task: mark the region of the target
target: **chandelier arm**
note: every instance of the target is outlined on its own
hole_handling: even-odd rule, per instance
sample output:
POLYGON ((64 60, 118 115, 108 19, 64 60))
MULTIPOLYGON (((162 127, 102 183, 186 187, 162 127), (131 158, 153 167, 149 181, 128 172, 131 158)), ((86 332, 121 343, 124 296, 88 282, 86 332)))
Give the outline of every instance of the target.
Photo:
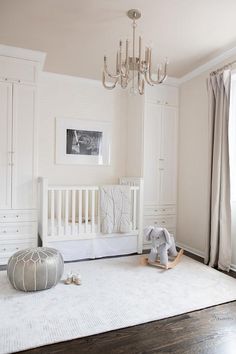
POLYGON ((108 57, 104 56, 104 71, 109 78, 115 79, 120 77, 120 72, 118 70, 117 63, 116 66, 116 74, 111 74, 108 69, 107 64, 107 58, 108 57))
POLYGON ((166 79, 167 75, 167 62, 165 62, 165 66, 164 73, 161 77, 160 68, 158 68, 157 76, 157 80, 154 80, 152 77, 151 67, 152 65, 152 52, 150 48, 148 49, 149 53, 149 65, 148 74, 150 82, 155 85, 156 84, 161 84, 166 79))
POLYGON ((128 84, 128 77, 123 78, 121 75, 121 86, 124 90, 127 86, 128 84))
POLYGON ((118 66, 118 70, 121 75, 122 75, 122 42, 120 39, 119 46, 119 55, 118 66))
POLYGON ((116 79, 112 85, 108 85, 106 84, 105 71, 103 71, 103 75, 102 80, 103 85, 106 89, 111 90, 115 88, 117 84, 118 80, 118 78, 116 78, 116 79))
POLYGON ((158 70, 158 79, 160 84, 163 83, 167 76, 167 68, 168 64, 167 59, 164 66, 164 72, 161 76, 161 71, 159 67, 158 70))
POLYGON ((148 71, 146 71, 144 75, 145 77, 146 82, 151 86, 154 86, 154 84, 150 81, 148 71))
POLYGON ((141 75, 139 71, 138 74, 138 90, 140 95, 143 95, 144 93, 144 79, 141 79, 141 75))
MULTIPOLYGON (((160 83, 159 81, 159 77, 157 79, 157 80, 152 79, 152 74, 151 70, 152 64, 152 51, 149 47, 148 52, 149 62, 149 66, 148 70, 149 78, 150 82, 155 85, 155 84, 159 84, 160 83)), ((158 69, 158 74, 157 76, 159 76, 159 70, 158 69)))
POLYGON ((126 41, 126 61, 125 59, 126 72, 127 78, 129 75, 129 43, 127 39, 126 41))

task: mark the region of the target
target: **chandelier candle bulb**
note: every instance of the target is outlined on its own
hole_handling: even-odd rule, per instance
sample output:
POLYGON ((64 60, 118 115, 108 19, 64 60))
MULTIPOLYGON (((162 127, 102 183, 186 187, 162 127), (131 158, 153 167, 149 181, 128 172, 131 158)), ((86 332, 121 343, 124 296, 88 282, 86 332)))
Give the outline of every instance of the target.
POLYGON ((104 56, 104 67, 102 77, 102 83, 105 88, 110 90, 115 88, 119 84, 124 90, 128 85, 131 81, 131 92, 135 93, 138 92, 141 96, 144 92, 145 82, 151 86, 158 84, 162 84, 167 76, 167 71, 168 61, 166 58, 164 65, 164 70, 161 66, 157 66, 156 80, 152 78, 152 51, 151 47, 145 47, 145 53, 144 60, 142 60, 142 38, 140 35, 139 38, 138 57, 136 57, 135 39, 136 33, 135 33, 137 25, 135 21, 141 17, 141 12, 136 9, 132 9, 127 12, 127 16, 132 20, 133 36, 133 40, 132 55, 133 56, 129 57, 129 42, 130 41, 126 40, 125 51, 125 57, 124 62, 122 56, 122 42, 120 39, 119 45, 119 49, 116 56, 116 73, 112 74, 108 71, 107 62, 107 58, 108 57, 104 56), (113 81, 106 83, 106 76, 113 81))

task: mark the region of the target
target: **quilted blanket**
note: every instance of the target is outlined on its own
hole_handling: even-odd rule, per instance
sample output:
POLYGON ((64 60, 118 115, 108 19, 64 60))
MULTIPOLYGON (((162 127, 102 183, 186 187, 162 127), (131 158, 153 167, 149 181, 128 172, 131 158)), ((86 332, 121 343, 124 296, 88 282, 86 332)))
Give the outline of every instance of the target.
POLYGON ((100 187, 100 204, 101 226, 101 233, 125 233, 131 231, 131 194, 130 187, 125 185, 109 185, 100 187))

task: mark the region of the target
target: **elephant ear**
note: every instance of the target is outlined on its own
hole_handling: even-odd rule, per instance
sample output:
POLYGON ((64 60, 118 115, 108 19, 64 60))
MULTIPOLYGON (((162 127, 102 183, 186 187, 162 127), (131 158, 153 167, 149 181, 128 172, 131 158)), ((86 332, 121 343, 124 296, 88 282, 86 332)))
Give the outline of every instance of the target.
POLYGON ((165 227, 163 230, 165 236, 166 242, 168 245, 171 245, 171 238, 169 233, 167 229, 165 227))
POLYGON ((153 226, 149 226, 145 228, 144 231, 144 235, 146 239, 146 240, 150 240, 150 236, 153 229, 153 226))

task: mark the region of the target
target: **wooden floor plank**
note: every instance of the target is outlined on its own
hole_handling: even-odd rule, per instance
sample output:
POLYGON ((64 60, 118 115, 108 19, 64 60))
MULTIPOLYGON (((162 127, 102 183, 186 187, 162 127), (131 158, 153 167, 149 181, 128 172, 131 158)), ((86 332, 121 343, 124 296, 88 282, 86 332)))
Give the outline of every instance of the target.
POLYGON ((91 354, 143 354, 164 353, 187 354, 191 353, 218 354, 236 354, 236 301, 230 303, 216 306, 206 309, 185 314, 167 319, 157 321, 93 336, 83 338, 21 352, 27 354, 57 353, 64 354, 70 353, 91 354))

